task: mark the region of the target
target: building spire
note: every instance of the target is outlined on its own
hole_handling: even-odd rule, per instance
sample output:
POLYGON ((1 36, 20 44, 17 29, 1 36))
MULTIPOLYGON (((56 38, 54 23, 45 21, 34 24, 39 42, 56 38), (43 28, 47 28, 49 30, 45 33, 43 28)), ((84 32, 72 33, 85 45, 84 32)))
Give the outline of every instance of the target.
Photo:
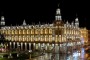
POLYGON ((26 25, 26 22, 24 18, 23 25, 26 25))
POLYGON ((78 21, 78 16, 76 12, 76 17, 75 21, 78 21))
POLYGON ((78 17, 76 12, 75 24, 78 28, 79 26, 79 22, 78 17))
POLYGON ((5 25, 5 20, 4 16, 1 16, 1 20, 0 25, 3 26, 5 25))
POLYGON ((59 9, 59 5, 60 5, 58 2, 58 7, 59 9))
POLYGON ((39 28, 41 25, 40 20, 39 22, 39 28))
POLYGON ((61 12, 59 7, 59 3, 58 5, 58 9, 57 7, 56 12, 55 20, 62 20, 61 17, 61 12))

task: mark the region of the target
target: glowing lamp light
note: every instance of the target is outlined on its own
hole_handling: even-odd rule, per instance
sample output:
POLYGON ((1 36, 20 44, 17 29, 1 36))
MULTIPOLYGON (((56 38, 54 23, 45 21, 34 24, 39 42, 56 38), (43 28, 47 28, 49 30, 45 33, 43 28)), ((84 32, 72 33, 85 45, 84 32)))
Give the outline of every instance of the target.
POLYGON ((32 52, 32 50, 29 50, 29 52, 32 52))
POLYGON ((78 53, 76 51, 74 54, 73 52, 73 57, 77 57, 78 55, 78 53))

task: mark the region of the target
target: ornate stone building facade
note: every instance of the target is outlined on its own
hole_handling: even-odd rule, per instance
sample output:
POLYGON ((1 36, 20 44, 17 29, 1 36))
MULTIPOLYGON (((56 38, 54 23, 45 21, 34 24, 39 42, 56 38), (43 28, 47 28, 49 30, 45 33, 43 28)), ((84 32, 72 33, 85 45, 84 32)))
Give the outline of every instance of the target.
POLYGON ((88 34, 89 36, 88 31, 84 26, 84 28, 80 28, 81 35, 81 39, 84 44, 84 45, 88 45, 88 34))
POLYGON ((88 45, 90 45, 90 42, 89 44, 90 40, 90 30, 88 30, 88 45))
POLYGON ((59 7, 57 10, 56 8, 56 13, 54 22, 51 23, 53 24, 46 24, 40 25, 42 24, 34 25, 27 25, 24 19, 23 25, 19 26, 5 26, 5 20, 3 15, 1 18, 1 26, 2 26, 0 30, 1 32, 5 34, 5 38, 8 40, 11 40, 11 42, 7 45, 10 46, 10 49, 14 48, 18 48, 16 47, 20 46, 20 49, 23 50, 38 49, 40 49, 38 48, 43 49, 40 47, 43 47, 45 50, 50 49, 51 49, 55 46, 64 48, 66 46, 70 46, 81 45, 80 34, 79 22, 77 16, 74 22, 70 23, 67 21, 65 24, 62 20, 61 13, 59 7), (31 46, 31 45, 34 47, 33 49, 31 46))

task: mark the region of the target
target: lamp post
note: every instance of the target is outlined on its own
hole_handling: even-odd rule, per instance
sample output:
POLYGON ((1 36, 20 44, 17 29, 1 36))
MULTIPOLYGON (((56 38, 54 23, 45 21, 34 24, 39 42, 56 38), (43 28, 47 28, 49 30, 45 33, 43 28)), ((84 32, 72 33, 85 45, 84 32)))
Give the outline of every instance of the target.
POLYGON ((29 58, 30 60, 31 58, 31 54, 32 50, 29 50, 29 55, 30 53, 29 58))
POLYGON ((18 51, 20 51, 20 45, 18 43, 18 51))
POLYGON ((20 45, 18 43, 17 48, 18 52, 17 50, 18 53, 17 54, 17 57, 19 57, 20 49, 20 45))

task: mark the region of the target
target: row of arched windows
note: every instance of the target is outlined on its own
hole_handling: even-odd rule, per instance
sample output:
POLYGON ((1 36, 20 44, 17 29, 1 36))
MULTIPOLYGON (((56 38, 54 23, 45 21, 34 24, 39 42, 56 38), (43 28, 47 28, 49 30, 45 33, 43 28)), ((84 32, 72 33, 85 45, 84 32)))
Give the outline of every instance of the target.
POLYGON ((52 29, 26 29, 28 30, 24 29, 20 29, 22 30, 3 30, 3 33, 8 34, 52 34, 52 29))

